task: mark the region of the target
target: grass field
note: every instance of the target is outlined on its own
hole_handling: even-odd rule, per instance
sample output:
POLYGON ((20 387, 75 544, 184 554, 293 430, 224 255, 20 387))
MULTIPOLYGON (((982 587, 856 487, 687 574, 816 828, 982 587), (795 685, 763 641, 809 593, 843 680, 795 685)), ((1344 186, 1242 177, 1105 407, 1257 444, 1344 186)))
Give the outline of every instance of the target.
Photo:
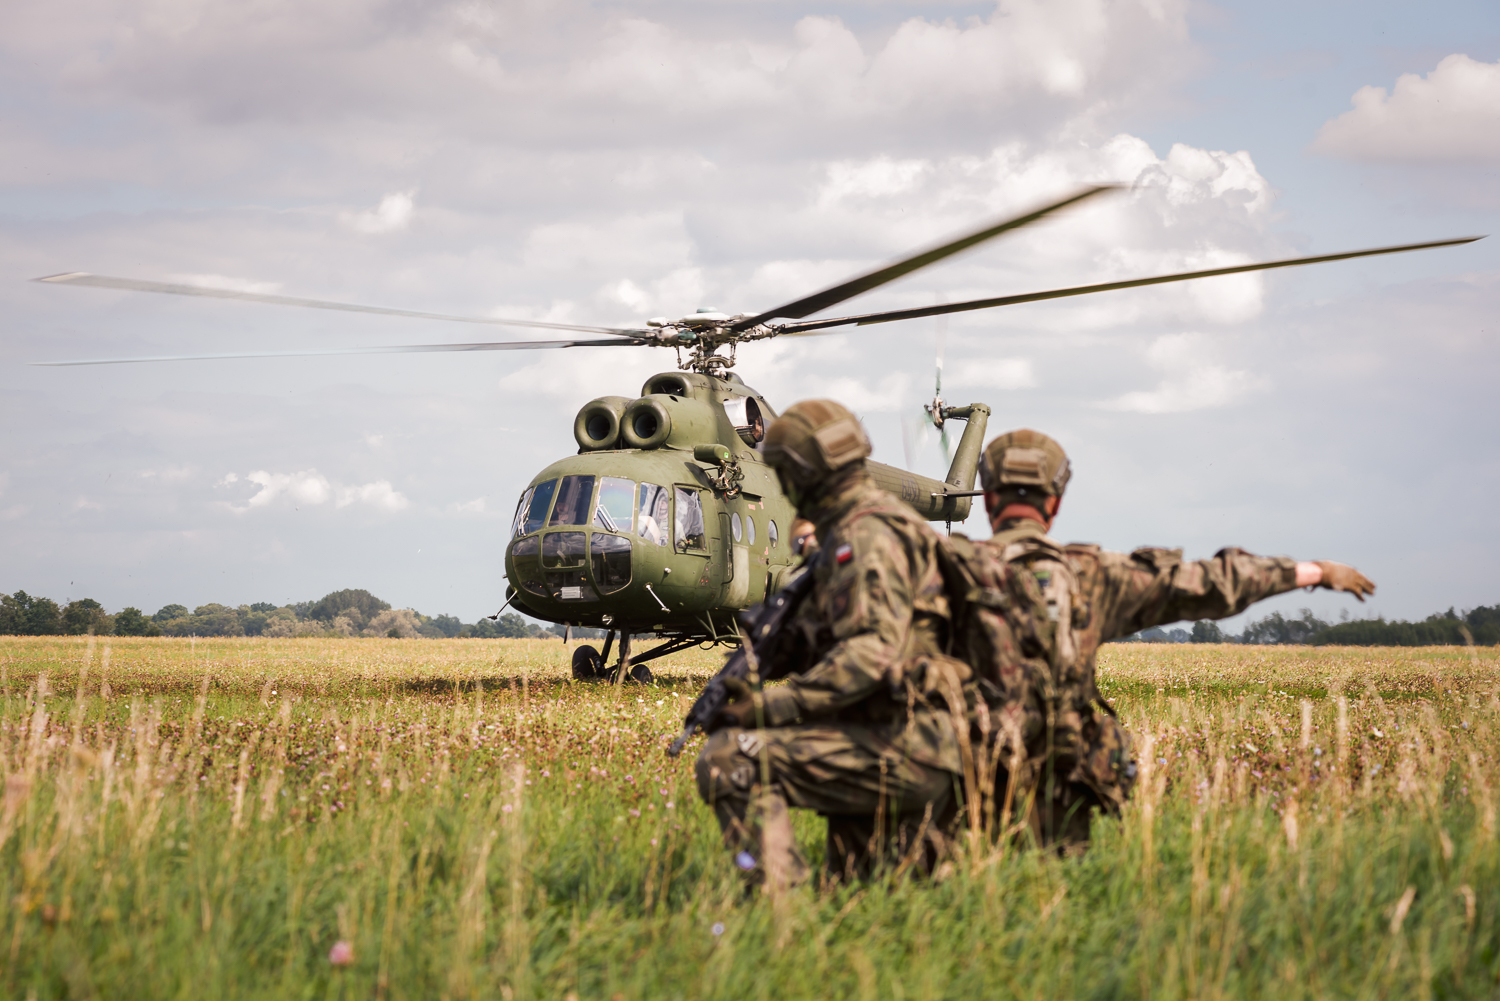
MULTIPOLYGON (((0 825, 0 880, 8 908, 0 936, 0 987, 8 997, 604 998, 1349 997, 1495 997, 1500 987, 1500 858, 1495 835, 1500 672, 1494 648, 1334 649, 1135 645, 1105 648, 1101 684, 1137 737, 1142 777, 1124 818, 1102 824, 1086 857, 1063 861, 1003 844, 970 846, 942 880, 890 879, 856 887, 807 886, 773 899, 743 893, 692 782, 692 750, 674 762, 662 750, 720 655, 701 651, 658 662, 657 686, 581 686, 566 681, 567 651, 559 641, 235 640, 0 638, 0 770, 6 778, 0 825), (348 964, 334 965, 329 952, 341 940, 353 948, 348 964)), ((812 860, 822 859, 820 818, 799 815, 799 837, 812 860)))

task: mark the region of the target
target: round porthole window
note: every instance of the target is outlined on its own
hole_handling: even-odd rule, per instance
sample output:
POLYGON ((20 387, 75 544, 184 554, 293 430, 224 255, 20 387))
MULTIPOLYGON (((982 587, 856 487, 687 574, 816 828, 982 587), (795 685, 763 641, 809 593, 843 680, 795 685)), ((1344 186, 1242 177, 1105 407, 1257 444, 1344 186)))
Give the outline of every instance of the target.
POLYGON ((736 512, 731 514, 731 531, 735 542, 741 542, 743 531, 741 516, 736 512))
POLYGON ((753 515, 746 515, 746 522, 747 538, 748 544, 753 545, 756 540, 756 532, 754 519, 753 515))
POLYGON ((779 537, 778 527, 774 520, 769 520, 767 530, 768 534, 769 544, 774 547, 778 543, 779 537))

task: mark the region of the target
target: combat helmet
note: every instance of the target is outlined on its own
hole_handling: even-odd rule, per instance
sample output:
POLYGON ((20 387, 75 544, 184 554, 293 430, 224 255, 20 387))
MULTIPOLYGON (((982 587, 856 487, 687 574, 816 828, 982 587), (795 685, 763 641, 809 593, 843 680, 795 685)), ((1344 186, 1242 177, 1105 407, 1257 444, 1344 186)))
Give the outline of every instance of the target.
POLYGON ((984 491, 1018 495, 1023 498, 1035 497, 1038 502, 1045 496, 1061 497, 1072 475, 1071 466, 1063 447, 1050 437, 1032 429, 1021 429, 998 436, 989 443, 983 454, 979 472, 981 485, 984 491))
POLYGON ((784 481, 795 484, 805 493, 831 474, 859 462, 871 454, 871 445, 863 427, 855 416, 843 406, 831 400, 805 400, 792 405, 772 424, 766 435, 763 447, 764 460, 779 472, 784 481))

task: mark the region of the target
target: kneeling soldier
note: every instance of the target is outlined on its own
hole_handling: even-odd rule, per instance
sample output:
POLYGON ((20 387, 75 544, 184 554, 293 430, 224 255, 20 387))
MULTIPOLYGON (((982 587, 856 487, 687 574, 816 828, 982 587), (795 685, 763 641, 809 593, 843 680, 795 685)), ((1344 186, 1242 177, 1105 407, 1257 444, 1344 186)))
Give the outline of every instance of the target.
POLYGON ((756 691, 741 683, 696 762, 700 794, 714 809, 738 865, 755 879, 779 886, 806 878, 806 865, 794 846, 788 807, 811 809, 828 817, 828 871, 834 877, 862 876, 889 855, 930 866, 952 815, 959 760, 957 731, 942 695, 966 689, 968 666, 942 655, 948 636, 948 604, 936 551, 942 540, 907 506, 877 486, 864 465, 871 446, 853 414, 832 401, 813 400, 795 404, 769 429, 763 453, 801 515, 814 523, 822 555, 813 566, 814 585, 761 669, 771 675, 791 674, 785 684, 756 691))
POLYGON ((1313 584, 1363 597, 1374 592, 1374 583, 1349 566, 1256 556, 1236 548, 1223 549, 1210 559, 1184 562, 1181 550, 1143 548, 1127 554, 1104 551, 1093 545, 1060 545, 1047 536, 1072 472, 1061 445, 1037 431, 1020 430, 997 437, 986 448, 979 471, 994 537, 976 544, 957 535, 952 541, 966 592, 959 640, 987 709, 979 725, 998 765, 991 815, 1024 817, 1037 841, 1064 850, 1085 848, 1093 809, 1116 812, 1128 796, 1135 774, 1128 737, 1098 690, 1095 677, 1096 652, 1101 644, 1168 621, 1228 617, 1265 598, 1313 584))

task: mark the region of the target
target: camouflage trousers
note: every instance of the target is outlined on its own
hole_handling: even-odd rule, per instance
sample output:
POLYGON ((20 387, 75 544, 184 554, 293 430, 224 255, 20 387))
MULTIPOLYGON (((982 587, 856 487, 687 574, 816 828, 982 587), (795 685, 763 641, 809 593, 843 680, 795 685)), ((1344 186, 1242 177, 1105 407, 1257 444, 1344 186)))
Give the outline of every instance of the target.
POLYGON ((864 878, 880 865, 905 865, 928 871, 944 851, 956 812, 958 776, 943 769, 921 764, 885 745, 877 732, 863 726, 802 726, 749 730, 726 727, 711 734, 696 762, 699 793, 715 813, 736 863, 756 883, 790 885, 806 880, 810 871, 793 838, 789 808, 809 809, 828 817, 826 868, 829 878, 848 880, 864 878))

